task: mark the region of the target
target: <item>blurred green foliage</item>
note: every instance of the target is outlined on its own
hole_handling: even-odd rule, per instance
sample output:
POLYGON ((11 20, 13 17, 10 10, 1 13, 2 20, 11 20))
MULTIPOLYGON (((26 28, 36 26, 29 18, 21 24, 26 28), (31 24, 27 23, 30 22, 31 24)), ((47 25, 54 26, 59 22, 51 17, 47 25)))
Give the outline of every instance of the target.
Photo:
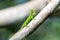
POLYGON ((29 0, 0 0, 0 9, 2 9, 13 6, 24 3, 28 1, 29 0))
MULTIPOLYGON (((23 40, 60 40, 60 14, 57 14, 60 13, 60 12, 57 13, 56 14, 52 14, 49 18, 47 18, 47 20, 43 24, 37 28, 37 30, 34 31, 30 36, 23 40)), ((15 33, 16 31, 18 31, 19 28, 20 28, 20 26, 21 26, 24 20, 21 21, 21 20, 15 24, 7 25, 5 28, 0 28, 0 40, 8 40, 9 38, 12 34, 15 33), (11 26, 9 27, 9 26, 11 26), (7 28, 6 28, 7 27, 7 28)), ((0 9, 4 9, 4 8, 11 7, 11 6, 14 6, 23 3, 27 2, 28 0, 0 0, 0 9)), ((59 11, 59 10, 58 11, 59 11)))

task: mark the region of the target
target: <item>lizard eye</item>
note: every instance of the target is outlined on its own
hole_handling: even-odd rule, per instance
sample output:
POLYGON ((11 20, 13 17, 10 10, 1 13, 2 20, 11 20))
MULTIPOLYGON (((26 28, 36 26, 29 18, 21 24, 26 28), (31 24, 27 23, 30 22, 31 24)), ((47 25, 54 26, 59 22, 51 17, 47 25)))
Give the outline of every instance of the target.
POLYGON ((31 9, 30 12, 33 13, 33 9, 31 9))

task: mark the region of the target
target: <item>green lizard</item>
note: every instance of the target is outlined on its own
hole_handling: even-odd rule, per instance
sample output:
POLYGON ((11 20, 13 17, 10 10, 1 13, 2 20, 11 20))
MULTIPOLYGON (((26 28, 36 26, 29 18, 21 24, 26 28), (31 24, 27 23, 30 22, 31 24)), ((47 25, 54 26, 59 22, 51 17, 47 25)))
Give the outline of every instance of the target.
POLYGON ((31 8, 30 13, 30 14, 26 20, 21 27, 21 29, 25 27, 33 18, 33 14, 34 12, 31 8))

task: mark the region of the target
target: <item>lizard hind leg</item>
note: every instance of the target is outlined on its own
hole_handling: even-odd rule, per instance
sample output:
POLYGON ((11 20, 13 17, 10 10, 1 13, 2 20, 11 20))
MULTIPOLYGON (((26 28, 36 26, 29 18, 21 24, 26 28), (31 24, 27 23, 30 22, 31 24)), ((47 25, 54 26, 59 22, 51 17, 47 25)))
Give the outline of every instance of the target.
POLYGON ((23 24, 21 28, 22 29, 27 25, 25 24, 23 24))

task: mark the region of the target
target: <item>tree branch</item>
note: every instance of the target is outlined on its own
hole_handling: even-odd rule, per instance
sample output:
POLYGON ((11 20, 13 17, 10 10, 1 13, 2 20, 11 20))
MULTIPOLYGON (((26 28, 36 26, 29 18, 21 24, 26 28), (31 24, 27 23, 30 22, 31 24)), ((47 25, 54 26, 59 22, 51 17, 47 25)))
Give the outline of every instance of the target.
POLYGON ((18 5, 14 7, 9 8, 1 10, 0 11, 0 26, 1 26, 13 23, 14 22, 17 20, 24 19, 24 17, 28 15, 30 10, 31 9, 36 10, 40 10, 44 8, 48 3, 50 1, 44 0, 41 1, 41 0, 36 1, 38 0, 33 0, 35 1, 30 1, 24 4, 18 5))
POLYGON ((16 34, 12 36, 9 40, 21 40, 27 36, 27 34, 28 36, 30 32, 31 33, 39 24, 43 22, 46 17, 51 13, 53 12, 53 11, 58 5, 60 1, 60 0, 52 0, 40 13, 31 21, 28 25, 21 30, 19 30, 16 34))

